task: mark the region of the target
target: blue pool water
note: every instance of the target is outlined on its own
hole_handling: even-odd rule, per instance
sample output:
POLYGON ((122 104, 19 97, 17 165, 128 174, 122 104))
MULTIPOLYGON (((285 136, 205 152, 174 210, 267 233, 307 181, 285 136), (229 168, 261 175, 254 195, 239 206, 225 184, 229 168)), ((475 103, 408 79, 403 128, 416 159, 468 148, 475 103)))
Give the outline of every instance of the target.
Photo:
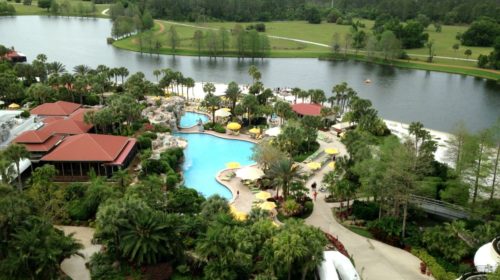
POLYGON ((197 125, 199 119, 201 119, 203 123, 207 122, 208 121, 208 117, 206 115, 193 112, 185 112, 185 114, 181 117, 180 126, 182 128, 188 128, 197 125))
POLYGON ((180 133, 176 135, 188 140, 188 145, 184 152, 185 160, 183 167, 185 185, 195 189, 207 197, 216 194, 231 200, 232 194, 228 189, 216 181, 215 177, 218 172, 226 168, 226 163, 235 161, 240 163, 243 167, 254 163, 250 158, 252 154, 252 148, 254 144, 249 142, 236 140, 229 140, 206 134, 197 134, 180 133))

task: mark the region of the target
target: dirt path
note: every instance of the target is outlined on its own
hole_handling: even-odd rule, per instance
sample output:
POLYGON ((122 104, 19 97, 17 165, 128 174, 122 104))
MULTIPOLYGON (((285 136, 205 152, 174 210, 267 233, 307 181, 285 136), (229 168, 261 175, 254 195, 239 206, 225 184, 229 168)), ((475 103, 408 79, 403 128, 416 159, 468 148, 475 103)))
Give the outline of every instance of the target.
POLYGON ((157 35, 158 35, 164 32, 165 30, 165 26, 161 21, 157 20, 155 20, 155 24, 156 22, 160 27, 160 29, 154 34, 157 35))

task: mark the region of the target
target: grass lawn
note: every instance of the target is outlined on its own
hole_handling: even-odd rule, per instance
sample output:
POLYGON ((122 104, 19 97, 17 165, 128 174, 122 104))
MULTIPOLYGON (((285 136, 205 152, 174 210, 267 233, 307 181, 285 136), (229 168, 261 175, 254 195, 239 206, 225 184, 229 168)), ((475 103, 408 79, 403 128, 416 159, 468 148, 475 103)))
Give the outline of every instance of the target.
MULTIPOLYGON (((30 6, 24 5, 22 3, 8 2, 15 7, 16 11, 16 15, 51 15, 46 9, 38 8, 38 1, 33 1, 30 6)), ((89 16, 98 17, 108 17, 101 14, 103 10, 110 8, 110 4, 96 4, 96 11, 94 14, 90 14, 89 16)), ((84 6, 90 7, 90 1, 70 0, 71 4, 75 9, 79 2, 84 6)), ((76 12, 68 15, 62 13, 61 16, 80 16, 76 12)), ((57 0, 60 5, 64 0, 57 0)))
POLYGON ((343 225, 353 232, 357 234, 367 238, 374 239, 373 235, 366 229, 354 226, 348 225, 343 225))

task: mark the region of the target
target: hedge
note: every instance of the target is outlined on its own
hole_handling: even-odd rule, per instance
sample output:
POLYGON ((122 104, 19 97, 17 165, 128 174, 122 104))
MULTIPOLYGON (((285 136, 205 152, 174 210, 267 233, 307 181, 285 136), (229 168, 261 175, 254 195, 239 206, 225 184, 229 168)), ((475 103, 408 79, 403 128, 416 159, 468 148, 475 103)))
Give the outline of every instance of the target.
POLYGON ((433 256, 432 256, 425 250, 424 249, 412 248, 411 253, 419 258, 422 262, 426 264, 428 268, 431 272, 433 277, 437 280, 453 280, 457 278, 457 277, 454 273, 446 271, 440 264, 439 265, 433 256))

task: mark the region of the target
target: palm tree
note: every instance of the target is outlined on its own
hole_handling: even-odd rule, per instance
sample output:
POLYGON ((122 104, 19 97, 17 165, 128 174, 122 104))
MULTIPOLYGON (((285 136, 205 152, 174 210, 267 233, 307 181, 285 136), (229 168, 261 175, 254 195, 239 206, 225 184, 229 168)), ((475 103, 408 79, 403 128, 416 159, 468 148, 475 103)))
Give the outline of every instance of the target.
POLYGON ((292 89, 292 94, 294 97, 294 103, 297 103, 297 98, 298 98, 301 91, 301 89, 297 87, 296 87, 292 89))
POLYGON ((212 94, 214 93, 216 89, 214 85, 215 84, 208 82, 210 83, 205 83, 203 86, 203 90, 206 95, 212 94))
POLYGON ((78 65, 74 67, 73 70, 76 73, 74 74, 80 75, 82 76, 87 74, 90 70, 90 67, 86 65, 78 65))
POLYGON ((310 95, 308 91, 303 90, 302 89, 298 95, 298 97, 302 98, 302 103, 304 103, 306 98, 308 98, 310 95))
POLYGON ((156 78, 157 79, 157 83, 159 83, 159 77, 161 74, 161 70, 157 69, 156 68, 153 72, 153 74, 156 78))
POLYGON ((119 77, 120 75, 121 77, 121 83, 123 86, 124 81, 124 77, 126 77, 130 74, 129 73, 128 69, 124 67, 122 67, 118 68, 119 77))
POLYGON ((215 124, 215 111, 219 108, 221 101, 220 97, 214 95, 210 93, 206 95, 202 103, 202 106, 206 107, 211 111, 212 115, 212 123, 215 124))
POLYGON ((117 181, 118 184, 121 189, 124 190, 127 185, 131 183, 132 178, 130 174, 127 169, 124 169, 120 168, 120 169, 114 172, 112 178, 113 180, 117 181))
POLYGON ((190 87, 192 90, 195 86, 195 82, 194 79, 193 79, 189 77, 185 79, 185 84, 187 88, 187 99, 189 102, 189 91, 190 87))
POLYGON ((233 111, 235 110, 236 104, 239 98, 242 94, 241 89, 240 91, 239 85, 235 82, 230 82, 225 92, 226 96, 231 102, 231 112, 234 116, 235 112, 233 111))
POLYGON ((47 67, 49 74, 61 74, 65 72, 66 72, 65 66, 60 62, 53 62, 48 64, 47 63, 47 67))
POLYGON ((5 150, 5 154, 8 159, 14 162, 14 163, 16 167, 18 180, 18 187, 19 191, 22 191, 23 187, 23 183, 21 177, 20 162, 22 159, 29 158, 30 154, 26 149, 27 148, 23 145, 17 144, 11 144, 5 150))
POLYGON ((281 186, 283 193, 284 199, 286 200, 288 196, 289 188, 291 182, 298 180, 299 176, 300 176, 299 171, 299 166, 295 164, 293 160, 289 158, 284 158, 277 161, 270 167, 268 175, 276 180, 278 184, 277 187, 277 191, 276 196, 280 195, 279 194, 279 186, 281 186))
POLYGON ((153 211, 144 209, 143 211, 133 213, 125 227, 120 232, 120 248, 127 259, 139 265, 146 264, 154 264, 163 257, 169 254, 169 239, 169 232, 172 236, 175 232, 168 231, 169 226, 167 222, 161 214, 155 214, 153 211))
POLYGON ((15 172, 13 169, 12 162, 8 159, 6 154, 4 153, 6 152, 0 152, 0 172, 1 182, 4 184, 9 184, 13 177, 15 172))

